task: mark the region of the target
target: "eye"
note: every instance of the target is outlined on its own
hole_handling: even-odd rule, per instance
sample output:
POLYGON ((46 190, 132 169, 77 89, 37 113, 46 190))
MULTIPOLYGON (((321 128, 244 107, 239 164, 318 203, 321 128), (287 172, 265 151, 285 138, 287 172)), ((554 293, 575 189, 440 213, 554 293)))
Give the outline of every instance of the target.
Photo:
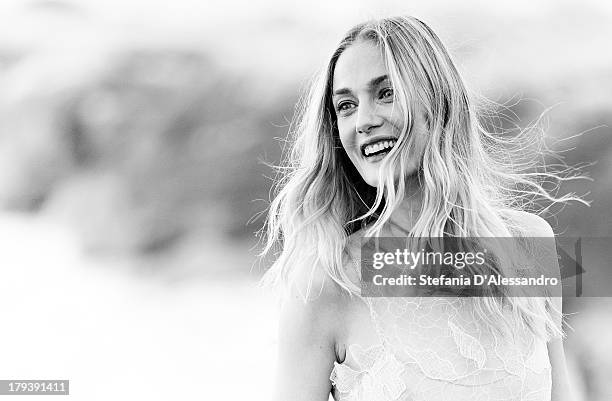
POLYGON ((379 96, 380 96, 380 99, 385 100, 392 100, 394 96, 394 92, 392 88, 384 88, 386 89, 382 89, 379 96))
POLYGON ((342 101, 344 102, 340 102, 337 106, 337 112, 340 113, 345 113, 351 110, 355 106, 352 102, 346 101, 342 101))

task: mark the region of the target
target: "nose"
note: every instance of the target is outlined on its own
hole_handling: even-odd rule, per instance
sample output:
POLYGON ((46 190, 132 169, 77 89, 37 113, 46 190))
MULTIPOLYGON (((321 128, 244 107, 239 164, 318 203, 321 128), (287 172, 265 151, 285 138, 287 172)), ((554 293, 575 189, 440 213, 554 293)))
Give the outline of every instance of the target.
POLYGON ((377 109, 376 105, 368 102, 361 102, 357 111, 356 130, 358 133, 362 133, 369 134, 372 129, 381 126, 383 121, 381 116, 377 113, 377 109))

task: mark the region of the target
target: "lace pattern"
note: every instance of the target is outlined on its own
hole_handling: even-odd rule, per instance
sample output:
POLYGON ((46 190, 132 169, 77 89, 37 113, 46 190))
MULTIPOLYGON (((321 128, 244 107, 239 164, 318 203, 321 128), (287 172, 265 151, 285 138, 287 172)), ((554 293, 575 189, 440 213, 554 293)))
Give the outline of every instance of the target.
POLYGON ((335 362, 330 379, 340 393, 349 395, 344 399, 353 401, 362 400, 397 400, 407 388, 401 376, 403 369, 402 365, 382 346, 375 346, 364 349, 359 344, 352 344, 347 351, 358 364, 358 368, 354 369, 343 364, 339 364, 335 362))
POLYGON ((356 344, 348 345, 347 360, 354 361, 355 366, 335 363, 330 378, 334 387, 334 397, 340 401, 435 401, 439 400, 500 401, 549 401, 551 389, 550 365, 545 341, 537 339, 526 329, 510 325, 509 329, 512 335, 502 336, 485 327, 475 316, 469 298, 366 298, 373 324, 379 336, 380 344, 366 348, 356 344))

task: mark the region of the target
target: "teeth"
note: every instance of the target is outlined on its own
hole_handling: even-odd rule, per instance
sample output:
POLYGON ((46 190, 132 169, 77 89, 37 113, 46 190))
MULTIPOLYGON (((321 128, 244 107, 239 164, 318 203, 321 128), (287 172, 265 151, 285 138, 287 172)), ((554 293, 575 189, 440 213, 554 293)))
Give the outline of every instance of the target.
POLYGON ((371 154, 379 151, 386 148, 392 148, 394 145, 396 141, 394 140, 386 140, 384 141, 380 141, 374 144, 373 144, 366 146, 364 150, 365 156, 367 156, 371 154))

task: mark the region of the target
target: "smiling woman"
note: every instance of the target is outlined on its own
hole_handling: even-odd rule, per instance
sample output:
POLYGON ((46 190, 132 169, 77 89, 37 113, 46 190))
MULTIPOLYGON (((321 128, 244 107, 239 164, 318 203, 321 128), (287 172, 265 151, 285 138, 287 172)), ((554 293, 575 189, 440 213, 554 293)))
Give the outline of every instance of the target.
MULTIPOLYGON (((406 120, 402 111, 395 103, 394 91, 380 47, 369 41, 362 41, 347 48, 338 60, 335 70, 333 84, 333 100, 338 121, 337 125, 340 139, 343 147, 364 181, 370 186, 377 187, 380 171, 378 162, 382 161, 385 155, 391 152, 401 133, 407 130, 403 125, 406 120)), ((418 162, 422 155, 422 145, 426 129, 420 112, 413 122, 412 132, 417 136, 421 145, 410 157, 411 162, 407 174, 414 174, 418 167, 418 162)))
MULTIPOLYGON (((510 296, 504 286, 493 287, 485 298, 367 298, 360 293, 359 247, 361 238, 374 236, 433 237, 553 237, 552 230, 545 220, 524 210, 537 196, 555 203, 579 198, 556 198, 545 191, 534 173, 521 170, 508 145, 514 144, 485 130, 462 79, 440 39, 424 22, 412 17, 394 17, 371 21, 354 27, 345 35, 306 99, 294 129, 290 147, 268 218, 268 240, 263 255, 279 242, 283 250, 263 281, 284 289, 279 338, 277 400, 326 400, 331 392, 337 400, 367 401, 398 400, 428 401, 443 400, 560 400, 569 395, 563 354, 560 299, 547 296, 529 298, 510 296)), ((513 273, 501 262, 483 273, 513 273)), ((554 247, 537 251, 554 253, 554 247)), ((547 170, 546 178, 556 177, 547 170)))

